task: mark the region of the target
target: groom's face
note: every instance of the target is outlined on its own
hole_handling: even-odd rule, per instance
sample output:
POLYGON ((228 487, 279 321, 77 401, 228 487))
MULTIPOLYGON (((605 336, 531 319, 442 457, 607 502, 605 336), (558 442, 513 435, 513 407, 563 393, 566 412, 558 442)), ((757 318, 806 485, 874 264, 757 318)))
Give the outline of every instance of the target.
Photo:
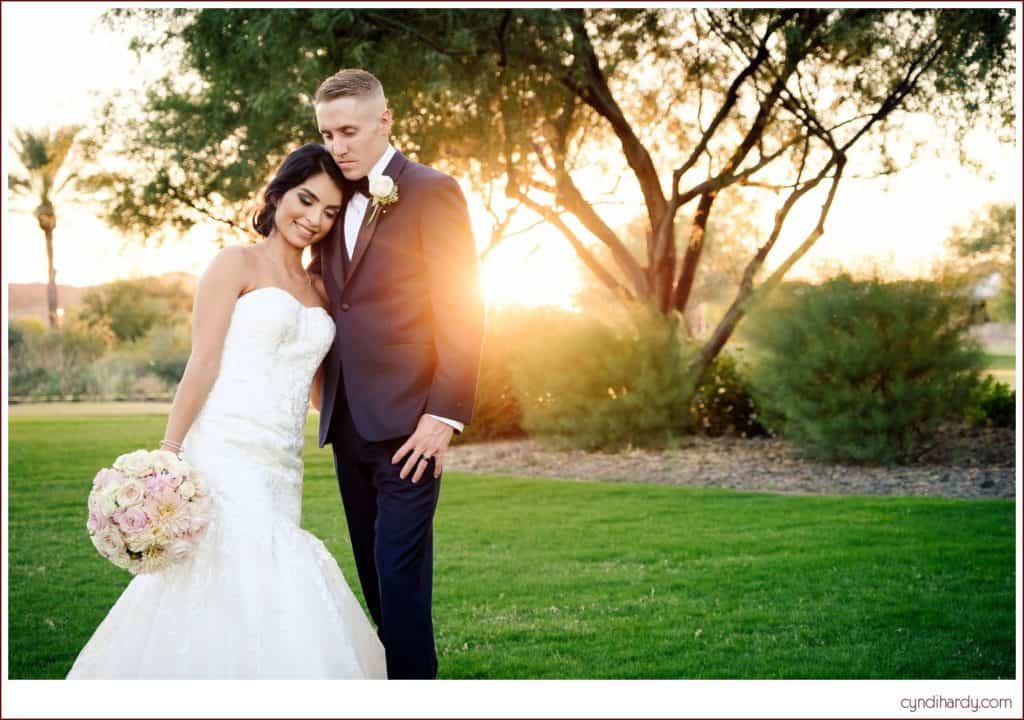
POLYGON ((318 126, 325 145, 347 179, 354 180, 365 177, 387 148, 391 125, 391 116, 383 97, 340 97, 316 105, 315 109, 318 126))

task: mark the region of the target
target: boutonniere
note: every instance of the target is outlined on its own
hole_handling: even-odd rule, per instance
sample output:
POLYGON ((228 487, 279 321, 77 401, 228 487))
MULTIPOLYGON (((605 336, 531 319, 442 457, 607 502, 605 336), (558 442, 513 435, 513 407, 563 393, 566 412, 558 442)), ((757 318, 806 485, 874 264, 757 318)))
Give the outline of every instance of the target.
POLYGON ((372 208, 369 222, 372 223, 379 212, 382 213, 385 206, 393 204, 397 202, 399 198, 397 184, 388 175, 381 175, 369 181, 369 189, 372 200, 372 208))

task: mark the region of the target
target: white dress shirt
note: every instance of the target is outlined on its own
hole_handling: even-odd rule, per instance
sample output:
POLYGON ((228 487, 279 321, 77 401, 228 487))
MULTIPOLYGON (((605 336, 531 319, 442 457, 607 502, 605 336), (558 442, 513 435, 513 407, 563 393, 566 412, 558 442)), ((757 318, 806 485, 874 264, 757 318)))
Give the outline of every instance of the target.
MULTIPOLYGON (((345 210, 344 223, 344 230, 346 249, 349 260, 353 257, 359 231, 370 204, 370 199, 360 193, 355 193, 349 200, 345 210)), ((389 144, 384 152, 371 169, 367 176, 371 182, 382 174, 396 152, 395 148, 389 144)), ((427 413, 432 417, 452 427, 458 432, 463 432, 464 424, 458 421, 427 413)))

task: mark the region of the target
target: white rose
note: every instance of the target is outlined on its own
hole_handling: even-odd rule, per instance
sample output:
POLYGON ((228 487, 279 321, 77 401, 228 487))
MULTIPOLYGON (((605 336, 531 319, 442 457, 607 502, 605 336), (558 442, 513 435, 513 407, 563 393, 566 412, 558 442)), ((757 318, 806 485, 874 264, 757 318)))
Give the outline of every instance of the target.
POLYGON ((132 479, 126 482, 117 492, 116 499, 118 505, 122 508, 132 507, 141 503, 144 498, 145 486, 141 481, 132 479))
POLYGON ((383 199, 390 196, 394 188, 394 181, 388 175, 381 175, 370 180, 369 185, 369 189, 372 196, 383 199))
POLYGON ((92 542, 99 552, 105 557, 112 558, 124 552, 125 547, 119 532, 110 525, 92 536, 92 542))
POLYGON ((176 563, 184 561, 191 555, 193 546, 190 542, 183 540, 176 540, 170 544, 167 550, 167 555, 171 561, 176 563))
POLYGON ((196 492, 195 484, 191 480, 186 480, 178 487, 178 491, 181 496, 182 497, 187 500, 192 498, 196 492))
POLYGON ((161 470, 165 470, 170 474, 180 477, 184 477, 189 472, 190 468, 188 464, 177 457, 177 455, 169 451, 161 450, 151 452, 151 463, 155 471, 159 474, 161 470))
POLYGON ((115 461, 113 467, 129 475, 136 476, 140 476, 148 472, 151 466, 150 452, 141 449, 118 457, 115 461))
POLYGON ((158 473, 162 470, 166 470, 173 473, 177 464, 177 460, 173 452, 163 450, 151 451, 150 458, 150 463, 154 471, 158 473))
POLYGON ((96 509, 105 517, 109 518, 117 509, 117 504, 116 500, 117 488, 103 492, 97 493, 96 500, 96 509))

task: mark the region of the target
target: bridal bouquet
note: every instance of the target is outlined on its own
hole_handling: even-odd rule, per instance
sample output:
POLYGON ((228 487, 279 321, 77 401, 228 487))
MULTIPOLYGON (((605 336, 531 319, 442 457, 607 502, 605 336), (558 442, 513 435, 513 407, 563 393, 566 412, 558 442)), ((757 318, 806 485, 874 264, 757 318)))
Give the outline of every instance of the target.
POLYGON ((210 499, 204 481, 187 463, 172 452, 138 450, 117 457, 112 469, 104 468, 95 476, 88 500, 89 514, 87 528, 98 552, 117 566, 134 574, 155 572, 189 558, 209 525, 210 517, 210 499))

